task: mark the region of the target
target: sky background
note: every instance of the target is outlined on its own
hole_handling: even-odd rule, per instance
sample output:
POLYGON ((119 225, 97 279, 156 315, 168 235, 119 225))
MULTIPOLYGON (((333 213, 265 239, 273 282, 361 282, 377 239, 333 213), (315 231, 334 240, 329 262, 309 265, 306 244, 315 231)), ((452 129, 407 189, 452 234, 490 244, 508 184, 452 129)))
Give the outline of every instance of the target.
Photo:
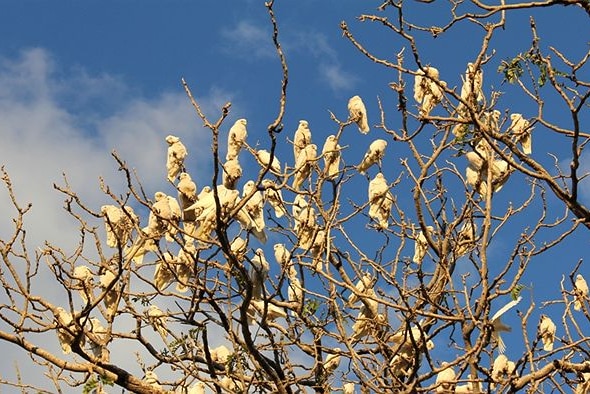
MULTIPOLYGON (((64 198, 52 189, 53 182, 63 184, 62 171, 86 203, 96 209, 108 201, 99 191, 99 176, 123 193, 123 182, 110 153, 114 148, 138 173, 149 196, 164 186, 166 145, 163 138, 169 134, 180 136, 190 152, 186 163, 199 187, 211 181, 210 135, 196 116, 179 82, 184 77, 210 120, 216 120, 224 103, 231 100, 232 106, 224 131, 238 118, 248 118, 248 143, 267 149, 266 126, 276 117, 281 74, 279 62, 270 38, 271 26, 263 1, 166 1, 121 1, 3 2, 0 22, 0 162, 10 174, 19 202, 32 202, 34 208, 26 220, 31 247, 37 247, 46 239, 68 248, 77 242, 76 224, 59 209, 64 198)), ((280 37, 289 67, 288 105, 279 144, 291 138, 300 119, 307 119, 320 150, 326 136, 336 131, 328 110, 344 121, 348 98, 358 93, 363 98, 373 124, 378 120, 377 96, 387 108, 391 128, 399 124, 395 95, 387 84, 397 79, 397 72, 374 64, 357 52, 343 36, 338 24, 345 19, 353 33, 378 55, 392 60, 405 44, 382 26, 354 20, 359 13, 374 13, 380 1, 323 1, 299 0, 296 4, 278 0, 275 9, 280 28, 280 37)), ((475 59, 483 34, 482 28, 468 26, 452 29, 442 37, 421 36, 417 42, 425 63, 436 66, 449 86, 459 86, 467 62, 475 59)), ((499 31, 491 46, 498 49, 485 71, 484 90, 488 94, 492 87, 504 91, 497 109, 533 115, 537 109, 511 86, 501 84, 495 71, 500 61, 528 49, 531 39, 528 10, 509 14, 505 31, 499 31)), ((587 41, 570 38, 590 36, 586 16, 571 7, 534 11, 544 47, 555 45, 575 60, 587 52, 587 41), (556 28, 556 20, 568 21, 556 28)), ((568 240, 568 254, 544 255, 524 282, 535 282, 536 296, 544 289, 556 296, 560 291, 555 279, 569 273, 578 259, 586 257, 587 233, 568 240)), ((551 166, 552 162, 546 151, 555 152, 561 164, 569 162, 567 146, 557 145, 548 135, 536 130, 532 144, 537 159, 551 166)), ((373 129, 370 135, 345 134, 347 165, 359 162, 370 142, 376 138, 388 138, 382 131, 373 129)), ((446 8, 440 2, 429 5, 415 2, 406 16, 423 25, 435 24, 446 8)), ((400 169, 398 145, 390 143, 386 163, 388 181, 392 181, 400 169)), ((563 107, 548 94, 545 109, 547 118, 569 125, 563 118, 563 107)), ((517 189, 525 184, 511 178, 501 197, 505 203, 519 198, 517 189)), ((14 213, 3 190, 0 194, 0 216, 6 224, 14 213)), ((279 160, 292 163, 290 144, 278 151, 279 160)), ((11 376, 15 368, 3 362, 0 376, 11 376)), ((406 67, 417 68, 406 47, 406 67)), ((491 255, 503 259, 501 241, 491 255)), ((10 232, 8 226, 1 224, 0 237, 10 232)), ((0 348, 16 354, 15 348, 0 344, 0 348)), ((587 201, 589 194, 586 186, 582 197, 587 201)), ((515 221, 522 224, 531 218, 520 218, 515 221)), ((358 188, 365 195, 366 182, 358 188)))

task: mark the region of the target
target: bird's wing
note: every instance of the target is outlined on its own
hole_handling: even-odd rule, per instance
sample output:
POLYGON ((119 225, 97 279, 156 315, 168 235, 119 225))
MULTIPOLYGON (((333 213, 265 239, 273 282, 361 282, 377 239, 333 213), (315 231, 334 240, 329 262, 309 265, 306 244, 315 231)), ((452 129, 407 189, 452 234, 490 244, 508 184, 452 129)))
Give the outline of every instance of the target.
POLYGON ((492 317, 490 320, 493 322, 495 320, 501 316, 506 312, 516 305, 522 300, 522 296, 520 296, 516 299, 511 301, 498 310, 492 317))

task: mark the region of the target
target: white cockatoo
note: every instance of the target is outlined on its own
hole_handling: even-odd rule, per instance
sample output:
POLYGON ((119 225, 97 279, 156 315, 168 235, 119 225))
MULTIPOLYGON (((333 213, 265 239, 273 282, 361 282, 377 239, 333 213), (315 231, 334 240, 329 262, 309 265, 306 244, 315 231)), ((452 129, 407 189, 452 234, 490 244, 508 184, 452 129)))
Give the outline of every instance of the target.
POLYGON ((249 272, 250 281, 252 282, 252 299, 258 299, 262 298, 263 294, 264 283, 268 277, 268 274, 270 270, 270 265, 267 260, 262 249, 258 248, 255 252, 254 256, 250 259, 251 265, 249 272))
POLYGON ((498 110, 494 110, 490 111, 484 111, 480 119, 480 124, 484 127, 490 132, 498 133, 499 131, 501 112, 498 110))
POLYGON ((264 198, 262 192, 256 188, 256 184, 253 180, 249 180, 244 184, 242 194, 243 199, 251 195, 244 207, 254 222, 257 231, 260 232, 264 231, 265 226, 264 211, 264 198))
MULTIPOLYGON (((428 250, 429 244, 426 235, 420 230, 417 234, 414 245, 414 253, 412 261, 417 264, 421 264, 428 250)), ((434 235, 434 226, 426 226, 426 229, 431 237, 434 235)))
POLYGON ((267 168, 270 163, 270 172, 278 176, 282 176, 281 164, 275 153, 272 157, 272 164, 271 161, 271 154, 267 150, 261 149, 256 152, 256 158, 258 162, 263 168, 267 168))
POLYGON ((57 307, 55 312, 58 325, 57 334, 63 354, 67 354, 71 353, 71 347, 75 338, 76 330, 75 322, 72 314, 61 307, 57 307))
POLYGON ((315 234, 311 245, 312 267, 315 272, 319 272, 323 271, 324 261, 323 256, 327 246, 327 241, 328 243, 326 232, 323 230, 318 230, 315 234))
MULTIPOLYGON (((491 152, 491 147, 482 139, 474 151, 467 152, 465 155, 468 161, 468 165, 466 169, 466 180, 467 184, 474 188, 480 195, 485 196, 488 188, 487 181, 489 160, 493 155, 491 152)), ((492 192, 499 192, 510 175, 509 165, 504 159, 491 159, 491 178, 493 187, 492 192)))
POLYGON ((504 354, 506 347, 504 342, 500 334, 502 332, 511 332, 511 327, 504 324, 501 320, 501 316, 516 305, 522 300, 522 296, 518 296, 517 298, 509 302, 501 308, 491 317, 490 321, 492 324, 492 338, 496 341, 498 346, 498 350, 500 354, 504 354))
POLYGON ((393 203, 393 196, 389 191, 389 187, 387 181, 382 173, 380 171, 369 183, 368 191, 369 211, 369 217, 375 220, 379 224, 379 228, 384 229, 388 228, 388 221, 393 203))
POLYGON ((360 278, 355 285, 356 292, 354 291, 348 296, 347 303, 350 306, 352 306, 360 300, 358 293, 362 296, 363 295, 372 288, 373 282, 373 277, 369 272, 365 272, 360 278))
POLYGON ((357 341, 370 334, 372 329, 385 323, 385 317, 381 314, 378 313, 378 302, 375 298, 375 294, 374 289, 370 288, 365 290, 364 295, 360 297, 363 303, 352 327, 352 333, 350 337, 351 341, 357 341))
MULTIPOLYGON (((481 102, 484 98, 482 89, 483 81, 483 71, 480 67, 476 70, 473 63, 468 63, 464 78, 463 76, 461 77, 463 82, 461 92, 461 98, 468 103, 481 102)), ((464 109, 462 103, 458 106, 458 110, 464 109)))
POLYGON ((152 304, 148 308, 146 312, 149 324, 151 325, 153 329, 159 333, 162 337, 166 337, 168 333, 167 328, 167 323, 168 319, 165 313, 157 306, 152 304))
POLYGON ((173 135, 168 135, 165 140, 168 144, 167 159, 166 165, 167 171, 167 177, 170 182, 173 182, 182 171, 183 169, 184 161, 188 153, 186 148, 180 140, 179 138, 173 135))
POLYGON ((155 201, 153 204, 148 218, 147 235, 153 238, 160 238, 168 232, 169 221, 173 220, 174 215, 172 211, 168 197, 165 193, 159 191, 154 194, 155 201))
POLYGON ((228 160, 223 164, 222 183, 226 188, 231 189, 236 189, 237 183, 240 178, 241 178, 242 174, 242 168, 237 158, 228 160))
POLYGON ((247 245, 248 247, 247 241, 242 238, 238 236, 238 237, 234 238, 231 243, 230 245, 230 249, 239 263, 243 262, 245 255, 247 251, 247 245))
POLYGON ((300 120, 298 127, 294 134, 293 140, 293 144, 294 160, 297 161, 300 153, 307 145, 311 144, 311 139, 312 137, 308 122, 305 120, 300 120))
POLYGON ((125 257, 132 260, 136 265, 141 265, 145 256, 148 252, 158 252, 157 240, 149 236, 149 226, 145 226, 139 233, 139 236, 132 246, 131 246, 125 250, 125 257))
POLYGON ((291 267, 291 255, 289 251, 285 246, 286 245, 282 243, 274 244, 273 248, 275 260, 277 261, 282 268, 286 270, 291 267))
POLYGON ((355 394, 355 384, 351 382, 350 382, 343 384, 342 390, 343 394, 355 394))
POLYGON ((542 341, 543 345, 543 349, 548 352, 553 350, 556 330, 556 326, 549 316, 542 314, 540 317, 540 321, 538 330, 538 334, 542 341))
POLYGON ((186 242, 184 246, 179 250, 175 260, 176 264, 174 266, 177 281, 176 290, 182 293, 187 291, 190 280, 193 275, 194 271, 196 248, 191 238, 190 242, 186 242))
POLYGON ((154 372, 149 370, 145 372, 145 376, 143 380, 145 383, 151 386, 155 389, 161 390, 162 388, 161 384, 159 382, 157 374, 154 372))
POLYGON ((341 148, 335 135, 329 135, 326 140, 323 146, 322 153, 323 158, 325 166, 324 171, 325 176, 329 179, 334 179, 338 175, 341 157, 341 153, 340 152, 341 148))
POLYGON ((530 122, 526 119, 519 113, 514 113, 510 115, 511 123, 509 130, 510 130, 516 141, 520 143, 522 148, 523 153, 530 155, 532 151, 532 139, 531 134, 533 127, 530 126, 530 122))
POLYGON ((113 272, 109 270, 105 270, 99 278, 99 283, 101 288, 103 292, 106 292, 103 299, 103 302, 106 309, 106 314, 107 320, 111 321, 117 311, 119 300, 120 283, 114 283, 111 288, 112 283, 116 281, 116 276, 113 272))
POLYGON ((420 116, 428 116, 434 107, 442 101, 444 91, 443 89, 447 84, 439 79, 439 72, 436 68, 429 66, 425 66, 424 68, 416 71, 414 83, 414 98, 420 105, 420 116))
POLYGON ((107 246, 114 248, 120 245, 124 247, 130 239, 132 231, 139 223, 139 219, 130 206, 124 206, 122 208, 112 205, 103 205, 100 212, 104 215, 105 227, 107 238, 107 246))
POLYGON ((85 304, 89 301, 93 301, 94 297, 93 292, 93 287, 94 275, 91 271, 90 268, 84 265, 74 267, 73 277, 77 280, 78 283, 74 285, 74 288, 78 289, 80 296, 85 304))
POLYGON ((168 221, 167 226, 167 230, 165 234, 166 240, 169 242, 174 242, 174 237, 178 232, 178 228, 180 221, 182 218, 182 210, 179 203, 177 199, 171 196, 166 195, 172 216, 170 220, 168 221))
POLYGON ((254 310, 257 313, 262 317, 265 317, 266 320, 273 321, 279 318, 286 318, 287 315, 283 308, 275 305, 269 302, 259 299, 252 299, 250 305, 254 310))
POLYGON ((456 258, 462 256, 470 250, 475 244, 476 235, 478 230, 477 224, 470 220, 464 221, 464 223, 458 233, 456 242, 454 250, 456 258))
POLYGON ((350 119, 356 123, 360 132, 366 135, 370 130, 367 114, 366 108, 360 96, 356 95, 349 99, 348 103, 348 107, 350 119))
POLYGON ((442 371, 438 372, 435 383, 436 385, 436 393, 445 394, 449 394, 454 393, 457 377, 455 372, 452 366, 445 362, 441 364, 442 371))
POLYGON ((292 205, 291 209, 292 211, 292 215, 294 219, 294 231, 297 232, 298 230, 299 225, 299 221, 298 219, 301 212, 304 208, 308 207, 309 204, 305 198, 305 196, 301 194, 297 194, 294 199, 292 205))
POLYGON ((274 181, 267 179, 262 180, 262 185, 264 189, 263 195, 265 200, 270 204, 273 209, 276 218, 280 218, 287 214, 281 190, 274 181))
POLYGON ((323 365, 324 370, 328 376, 329 375, 332 374, 338 367, 340 363, 341 359, 341 354, 340 356, 341 349, 338 347, 336 347, 331 350, 335 353, 330 353, 325 359, 323 365))
POLYGON ((227 148, 226 160, 236 159, 238 155, 246 140, 247 134, 247 128, 246 130, 247 120, 245 119, 238 119, 229 130, 227 148))
POLYGON ((288 272, 289 283, 288 288, 288 301, 295 305, 294 312, 300 310, 302 305, 304 291, 300 281, 297 276, 297 272, 292 266, 288 272))
POLYGON ((380 139, 376 139, 371 143, 362 160, 357 167, 358 173, 364 174, 372 165, 377 164, 381 167, 381 161, 384 156, 387 145, 387 141, 380 139))
POLYGON ((178 192, 178 200, 183 212, 182 216, 183 220, 188 221, 194 221, 195 219, 194 212, 191 216, 190 211, 185 211, 185 209, 195 203, 197 199, 197 185, 192 179, 189 173, 183 172, 179 176, 179 182, 177 186, 178 192))
POLYGON ((481 382, 482 381, 475 381, 469 373, 467 378, 468 382, 468 383, 456 386, 455 391, 456 394, 463 393, 467 393, 471 394, 476 392, 476 389, 475 384, 477 384, 477 392, 479 393, 483 393, 483 386, 481 382))
POLYGON ((109 340, 109 334, 107 329, 103 326, 98 318, 92 317, 87 323, 89 326, 86 335, 90 342, 90 349, 94 356, 104 362, 108 362, 109 356, 109 352, 106 346, 109 340))
POLYGON ((203 382, 196 382, 187 389, 187 394, 205 394, 205 386, 203 382))
POLYGON ((304 149, 300 152, 295 164, 295 171, 293 183, 293 187, 295 190, 299 190, 304 181, 309 178, 311 173, 312 165, 317 158, 317 146, 314 144, 307 144, 304 149))
MULTIPOLYGON (((299 246, 304 249, 309 249, 310 245, 306 246, 300 245, 303 243, 300 237, 302 231, 312 230, 316 228, 317 214, 315 208, 311 206, 305 206, 298 212, 295 218, 295 223, 294 230, 300 239, 299 240, 300 244, 299 246)), ((309 241, 313 241, 311 238, 309 241)))
POLYGON ((153 283, 158 291, 162 291, 169 285, 174 281, 175 275, 175 267, 177 263, 176 258, 169 252, 167 251, 163 253, 161 258, 156 261, 156 267, 154 273, 153 283))
POLYGON ((434 349, 434 344, 431 339, 427 339, 425 343, 424 341, 426 338, 427 334, 420 326, 416 325, 412 325, 409 331, 406 325, 389 337, 389 341, 390 341, 398 345, 398 349, 402 351, 406 351, 415 349, 416 347, 420 348, 425 346, 428 351, 434 349))
POLYGON ((581 274, 577 274, 574 285, 574 291, 575 295, 574 308, 577 312, 581 310, 585 300, 588 298, 589 290, 587 282, 581 274))
POLYGON ((210 350, 211 360, 217 363, 225 364, 229 359, 230 355, 232 354, 228 348, 224 345, 221 345, 215 348, 211 349, 210 350))
POLYGON ((506 379, 511 377, 515 370, 515 363, 509 360, 505 354, 499 354, 495 359, 493 363, 491 374, 492 380, 496 383, 500 383, 506 379))

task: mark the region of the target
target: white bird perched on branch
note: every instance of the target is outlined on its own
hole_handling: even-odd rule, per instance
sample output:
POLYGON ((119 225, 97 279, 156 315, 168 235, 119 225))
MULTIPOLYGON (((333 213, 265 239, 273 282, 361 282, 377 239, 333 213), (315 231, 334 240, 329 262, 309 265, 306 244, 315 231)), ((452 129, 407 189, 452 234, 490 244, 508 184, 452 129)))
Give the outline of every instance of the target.
POLYGON ((166 142, 168 143, 167 160, 166 164, 167 172, 167 179, 172 183, 181 172, 183 168, 185 158, 188 154, 188 151, 179 138, 173 135, 168 135, 166 138, 166 142))
POLYGON ((501 320, 501 316, 516 305, 522 300, 522 296, 518 296, 516 299, 512 300, 505 305, 501 308, 491 317, 490 321, 492 324, 492 338, 497 342, 499 354, 503 354, 505 352, 506 348, 505 344, 501 337, 500 332, 511 332, 511 327, 504 324, 501 320))
POLYGON ((518 113, 510 114, 511 124, 509 130, 511 131, 516 141, 520 143, 522 148, 523 153, 530 155, 532 152, 532 131, 533 127, 530 126, 530 122, 526 119, 523 118, 522 114, 518 113))
POLYGON ((283 269, 288 270, 291 266, 291 256, 289 251, 283 243, 278 243, 273 246, 274 255, 275 259, 283 269))
MULTIPOLYGON (((467 68, 465 72, 465 76, 461 76, 463 83, 461 91, 461 98, 468 103, 472 104, 471 97, 473 97, 475 102, 481 102, 484 98, 482 89, 483 81, 483 71, 480 67, 476 70, 473 63, 468 63, 467 68)), ((458 107, 458 111, 463 109, 463 105, 461 102, 458 107)))
POLYGON ((360 96, 356 95, 349 99, 348 106, 350 120, 355 121, 357 125, 360 132, 366 135, 370 130, 367 114, 366 108, 360 96))
MULTIPOLYGON (((414 245, 414 253, 412 261, 417 264, 421 264, 428 250, 428 246, 429 246, 427 238, 425 234, 421 231, 419 231, 416 237, 414 245)), ((434 234, 434 226, 426 226, 426 229, 431 238, 434 234)))
MULTIPOLYGON (((271 153, 266 150, 262 149, 257 151, 256 152, 256 158, 258 162, 264 169, 268 167, 271 162, 271 153)), ((277 154, 273 154, 272 159, 272 164, 270 164, 270 172, 277 176, 282 176, 281 164, 276 155, 277 154)))
POLYGON ((343 394, 355 394, 355 384, 351 382, 350 382, 343 384, 342 390, 343 394))
MULTIPOLYGON (((466 157, 468 161, 468 165, 466 169, 466 180, 467 184, 474 188, 480 195, 485 196, 488 190, 487 175, 489 159, 492 155, 490 152, 491 149, 485 140, 481 140, 476 147, 475 151, 466 152, 466 157)), ((500 159, 491 160, 491 179, 493 187, 493 192, 499 192, 508 178, 510 174, 508 163, 504 160, 500 159)))
POLYGON ((106 345, 109 340, 109 334, 107 329, 103 326, 98 318, 92 317, 88 322, 90 325, 90 329, 86 333, 86 335, 90 341, 90 349, 94 356, 100 360, 104 362, 108 362, 109 358, 109 351, 106 345))
POLYGON ((278 318, 286 318, 287 315, 283 308, 275 305, 269 302, 259 299, 252 299, 250 303, 250 307, 254 310, 250 310, 252 316, 254 311, 262 317, 270 321, 274 321, 278 318))
POLYGON ((79 281, 79 283, 73 287, 77 288, 82 299, 85 304, 90 300, 92 301, 94 300, 93 289, 93 284, 94 276, 90 269, 86 265, 76 266, 73 273, 73 277, 79 281))
POLYGON ((556 326, 549 316, 542 314, 540 317, 540 321, 538 330, 538 334, 541 338, 543 345, 545 351, 553 351, 556 330, 556 326))
MULTIPOLYGON (((495 359, 492 367, 492 371, 491 375, 493 382, 500 383, 506 379, 511 377, 515 370, 515 363, 511 361, 503 354, 499 354, 495 359)), ((494 389, 493 385, 491 388, 494 389)))
MULTIPOLYGON (((59 325, 57 331, 58 339, 60 343, 63 353, 67 354, 71 353, 71 347, 75 338, 75 334, 77 333, 77 329, 75 324, 74 317, 62 307, 57 307, 55 311, 56 318, 59 325)), ((84 337, 82 335, 80 346, 83 346, 84 341, 84 337)))
POLYGON ((255 227, 258 232, 263 232, 265 228, 264 209, 264 200, 263 195, 261 191, 256 189, 256 183, 252 180, 250 180, 245 183, 243 187, 242 198, 252 195, 248 200, 244 206, 246 210, 254 222, 255 227))
POLYGON ((584 302, 588 296, 589 292, 588 284, 584 278, 581 274, 577 274, 576 279, 574 285, 574 291, 575 295, 574 308, 576 311, 580 311, 584 302))
POLYGON ((186 243, 178 252, 176 259, 175 258, 176 264, 174 265, 177 281, 176 290, 182 293, 186 292, 188 290, 188 286, 190 279, 193 275, 194 271, 196 248, 191 238, 191 241, 186 243))
POLYGON ((439 72, 435 67, 426 66, 421 70, 417 70, 416 72, 414 84, 414 98, 420 105, 420 116, 428 116, 434 107, 441 102, 444 93, 443 89, 447 84, 439 79, 439 72))
POLYGON ((179 176, 179 182, 177 186, 178 192, 178 199, 183 212, 182 216, 183 220, 191 221, 195 221, 195 216, 190 214, 189 212, 184 210, 196 202, 197 198, 197 185, 192 179, 189 173, 183 172, 179 176))
POLYGON ((156 373, 152 371, 146 371, 145 374, 143 381, 147 384, 157 389, 161 390, 163 388, 162 387, 159 382, 158 377, 156 373))
POLYGON ((240 237, 236 237, 230 244, 230 248, 232 252, 238 261, 239 262, 243 262, 247 249, 248 244, 247 243, 244 239, 240 237))
POLYGON ((300 120, 298 127, 294 134, 293 143, 294 160, 297 161, 300 153, 307 145, 311 144, 311 139, 312 137, 308 122, 305 120, 300 120))
POLYGON ((140 230, 139 236, 136 240, 134 244, 125 250, 125 256, 128 260, 130 258, 135 264, 140 265, 143 263, 144 256, 149 252, 158 252, 157 240, 149 236, 149 225, 140 230))
POLYGON ((187 389, 187 394, 205 394, 205 386, 203 382, 197 382, 195 383, 187 389))
POLYGON ((228 136, 227 149, 226 160, 231 160, 237 158, 240 151, 246 140, 247 134, 247 128, 246 130, 247 120, 245 119, 238 119, 230 129, 228 136))
POLYGON ((155 331, 156 331, 164 338, 168 335, 167 327, 167 323, 168 319, 165 313, 157 306, 152 304, 146 311, 149 323, 155 331))
POLYGON ((477 392, 480 393, 484 392, 483 387, 481 381, 475 381, 469 373, 467 377, 468 383, 461 385, 457 385, 455 389, 455 394, 462 393, 467 393, 471 394, 476 392, 476 389, 475 384, 477 384, 477 392))
POLYGON ((176 258, 169 252, 167 251, 163 253, 161 258, 156 261, 156 267, 154 273, 153 283, 158 291, 162 291, 171 283, 172 283, 175 277, 175 266, 177 263, 176 258))
POLYGON ((338 367, 340 363, 341 359, 340 353, 341 349, 338 347, 336 347, 332 350, 336 353, 332 353, 327 356, 323 364, 324 371, 325 371, 327 375, 329 375, 333 373, 338 367))
POLYGON ((276 218, 280 218, 287 214, 281 190, 274 181, 267 179, 262 180, 262 185, 264 188, 264 197, 266 201, 270 204, 273 209, 276 218))
POLYGON ((149 237, 155 238, 159 238, 166 234, 169 229, 170 221, 178 221, 180 218, 178 212, 174 212, 167 195, 164 193, 159 191, 154 194, 155 201, 151 208, 151 210, 148 219, 147 233, 149 237))
POLYGON ((299 190, 304 181, 310 176, 311 172, 311 168, 313 163, 317 158, 317 146, 314 144, 309 144, 300 152, 295 164, 295 171, 293 183, 293 187, 295 190, 299 190))
POLYGON ((270 270, 270 265, 267 260, 262 249, 258 248, 255 252, 255 254, 250 260, 252 266, 249 271, 249 276, 252 283, 252 299, 258 299, 262 298, 263 293, 264 283, 268 277, 268 274, 270 270))
POLYGON ((442 369, 437 375, 435 383, 437 387, 436 388, 436 393, 447 394, 454 393, 455 388, 457 379, 456 374, 452 366, 450 366, 446 361, 441 364, 442 369))
POLYGON ((309 204, 305 198, 303 194, 297 194, 294 199, 292 205, 291 209, 292 211, 292 215, 294 219, 294 231, 297 232, 299 227, 299 217, 301 212, 304 208, 308 207, 309 204))
POLYGON ((368 193, 369 205, 369 217, 377 221, 379 228, 385 230, 388 226, 388 221, 393 203, 393 196, 389 191, 389 187, 387 181, 382 173, 378 173, 369 183, 368 193))
POLYGON ((425 346, 427 350, 432 350, 434 347, 434 343, 429 339, 424 342, 426 338, 427 334, 420 326, 416 325, 412 325, 410 329, 406 326, 403 327, 391 336, 389 337, 389 341, 393 342, 399 345, 399 348, 406 351, 425 346))
POLYGON ((122 208, 112 205, 103 205, 101 208, 101 212, 104 216, 105 227, 107 238, 107 246, 114 248, 118 246, 118 245, 125 246, 130 239, 132 231, 139 223, 139 218, 131 207, 125 206, 122 208))
POLYGON ((351 306, 355 304, 355 303, 359 301, 360 297, 357 293, 363 295, 372 288, 373 280, 372 276, 369 272, 365 272, 355 285, 356 292, 354 291, 350 294, 347 300, 348 305, 351 306))
POLYGON ((109 321, 112 319, 117 311, 119 299, 119 293, 120 287, 119 283, 115 283, 109 290, 107 290, 116 279, 116 275, 109 270, 107 270, 100 276, 99 281, 100 286, 106 293, 103 298, 103 302, 106 309, 106 316, 109 321))
POLYGON ((466 220, 462 226, 457 235, 457 239, 454 248, 455 256, 458 257, 462 256, 474 246, 477 230, 478 232, 477 224, 470 220, 466 220))
POLYGON ((372 142, 359 165, 357 167, 359 173, 363 174, 373 165, 377 163, 381 168, 381 160, 384 156, 387 145, 387 141, 381 139, 377 139, 372 142))
POLYGON ((324 171, 325 176, 329 179, 334 179, 338 175, 339 171, 340 162, 341 156, 340 152, 341 148, 335 135, 329 135, 325 142, 322 150, 322 154, 324 161, 325 166, 324 171))
POLYGON ((221 345, 215 348, 211 349, 210 348, 210 353, 212 361, 223 364, 225 364, 228 360, 231 354, 230 350, 224 345, 221 345))
POLYGON ((223 164, 222 183, 226 188, 231 189, 236 189, 237 183, 241 177, 243 172, 242 173, 242 168, 237 158, 235 158, 227 161, 223 164))
MULTIPOLYGON (((287 275, 289 279, 288 294, 288 301, 296 305, 295 306, 294 311, 298 311, 301 309, 303 298, 304 291, 300 281, 297 277, 297 272, 292 266, 288 271, 287 275)), ((295 312, 291 313, 295 316, 295 312)))

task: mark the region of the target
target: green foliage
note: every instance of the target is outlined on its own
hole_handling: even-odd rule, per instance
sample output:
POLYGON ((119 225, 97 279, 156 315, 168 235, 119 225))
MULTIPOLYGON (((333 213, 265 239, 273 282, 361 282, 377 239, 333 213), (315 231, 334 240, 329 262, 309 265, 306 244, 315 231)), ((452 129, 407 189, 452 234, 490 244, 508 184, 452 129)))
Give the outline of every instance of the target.
POLYGON ((316 299, 309 299, 305 304, 303 308, 303 315, 306 316, 314 315, 316 313, 320 306, 320 301, 316 299))
POLYGON ((99 388, 103 385, 113 386, 115 382, 101 375, 96 375, 96 377, 92 377, 84 384, 82 394, 89 394, 96 393, 99 388))

